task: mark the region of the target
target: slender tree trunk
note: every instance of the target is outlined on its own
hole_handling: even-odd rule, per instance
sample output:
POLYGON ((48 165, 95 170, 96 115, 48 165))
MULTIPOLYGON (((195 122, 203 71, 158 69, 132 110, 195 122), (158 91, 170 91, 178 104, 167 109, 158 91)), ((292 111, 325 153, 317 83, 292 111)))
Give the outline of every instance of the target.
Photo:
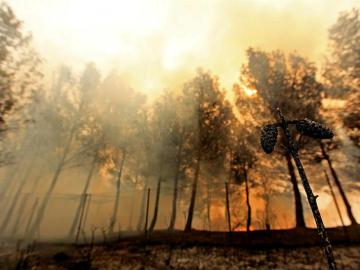
POLYGON ((246 169, 245 172, 245 189, 246 195, 247 213, 247 220, 246 229, 248 233, 250 231, 251 221, 251 213, 252 213, 250 201, 250 193, 248 179, 246 169))
POLYGON ((76 230, 78 227, 80 216, 82 212, 85 207, 84 203, 85 195, 83 192, 80 196, 79 203, 79 205, 76 211, 71 227, 68 234, 69 239, 73 240, 74 239, 76 230))
POLYGON ((31 194, 35 194, 34 193, 36 190, 40 181, 42 172, 40 172, 36 178, 32 186, 31 192, 30 193, 26 200, 24 196, 23 200, 26 201, 26 202, 22 202, 20 206, 19 207, 18 214, 15 223, 14 223, 15 225, 13 226, 12 235, 14 235, 17 233, 19 225, 20 225, 21 217, 23 216, 26 205, 27 200, 28 199, 29 199, 31 194))
POLYGON ((119 170, 117 177, 116 188, 116 196, 114 204, 113 212, 112 217, 110 221, 109 232, 112 233, 114 232, 114 227, 117 221, 117 216, 119 207, 120 195, 121 181, 122 173, 126 157, 126 148, 123 152, 122 158, 119 170))
POLYGON ((128 230, 132 230, 132 225, 133 213, 135 201, 136 191, 137 184, 138 182, 138 171, 136 171, 134 187, 133 194, 131 202, 131 206, 130 213, 129 221, 128 230))
POLYGON ((342 199, 346 208, 347 214, 350 220, 352 226, 358 224, 353 214, 351 206, 343 189, 342 185, 336 172, 332 164, 332 161, 329 155, 327 153, 324 144, 323 144, 320 139, 319 142, 321 148, 322 154, 324 158, 327 162, 332 175, 336 185, 338 188, 342 199))
MULTIPOLYGON (((6 195, 4 196, 6 197, 2 197, 1 202, 1 208, 5 210, 8 209, 12 202, 12 200, 14 197, 13 195, 15 194, 18 187, 18 181, 15 180, 13 186, 12 184, 9 190, 8 190, 6 195)), ((2 221, 3 219, 1 218, 0 220, 2 221)))
POLYGON ((7 227, 11 220, 20 197, 21 197, 21 193, 24 188, 26 184, 26 182, 29 177, 31 171, 33 167, 33 159, 30 163, 28 168, 24 176, 20 182, 18 187, 15 193, 15 195, 10 206, 9 207, 6 213, 3 221, 0 228, 0 234, 2 234, 7 227))
POLYGON ((154 230, 157 220, 159 207, 160 195, 161 188, 161 184, 162 180, 159 176, 157 185, 156 194, 155 203, 153 216, 149 229, 150 232, 154 230))
POLYGON ((28 220, 26 227, 25 226, 24 237, 26 238, 28 234, 31 224, 33 220, 34 215, 39 202, 39 198, 37 197, 34 202, 31 209, 28 220))
POLYGON ((67 156, 68 156, 70 149, 71 143, 75 134, 76 128, 75 124, 71 130, 67 141, 63 152, 60 160, 54 174, 49 187, 40 206, 34 221, 33 224, 29 230, 29 235, 34 235, 40 226, 45 214, 50 198, 55 188, 62 171, 62 170, 65 165, 67 156))
POLYGON ((31 197, 30 194, 24 194, 19 206, 18 213, 11 231, 11 235, 14 236, 18 230, 22 215, 29 199, 31 197))
POLYGON ((191 231, 192 227, 192 223, 195 205, 195 202, 198 184, 199 177, 200 173, 201 161, 201 154, 200 145, 198 151, 198 156, 196 165, 194 177, 190 202, 187 219, 184 231, 191 231))
POLYGON ((336 196, 334 192, 333 188, 328 175, 325 169, 324 170, 325 178, 329 187, 329 189, 331 194, 336 208, 342 225, 343 227, 345 226, 344 223, 340 209, 340 208, 337 201, 336 196))
POLYGON ((15 165, 13 169, 8 173, 7 173, 5 181, 2 186, 0 190, 0 203, 7 195, 7 194, 12 187, 14 187, 14 185, 16 181, 13 181, 21 170, 20 169, 20 168, 25 165, 23 164, 26 160, 25 153, 24 155, 24 150, 29 143, 32 145, 36 145, 37 142, 38 144, 38 140, 34 141, 29 138, 31 136, 25 136, 25 138, 22 142, 21 146, 18 148, 19 152, 19 156, 22 158, 15 165))
POLYGON ((306 227, 305 222, 303 211, 303 207, 301 199, 301 194, 298 187, 297 177, 296 176, 293 164, 292 163, 290 153, 286 153, 285 155, 287 162, 288 170, 290 177, 291 182, 293 189, 294 196, 295 202, 295 208, 296 228, 304 228, 306 227))
POLYGON ((170 221, 169 229, 172 230, 173 230, 175 226, 177 210, 178 192, 178 182, 180 174, 181 158, 181 156, 183 144, 181 141, 178 151, 177 156, 177 161, 176 172, 174 182, 173 198, 172 203, 172 211, 170 221))
POLYGON ((208 182, 207 185, 207 216, 208 230, 211 231, 211 195, 210 186, 208 182))
POLYGON ((232 230, 231 227, 231 221, 230 206, 229 191, 228 184, 229 183, 225 182, 226 205, 226 214, 228 226, 228 230, 230 234, 232 230))
POLYGON ((82 229, 82 225, 85 211, 86 207, 86 205, 88 194, 87 195, 86 193, 82 195, 83 199, 83 207, 81 209, 78 225, 76 234, 75 241, 77 243, 79 238, 81 229, 82 229))
POLYGON ((96 166, 97 158, 97 151, 98 149, 97 148, 93 159, 93 160, 91 164, 91 167, 87 176, 86 180, 82 193, 77 210, 76 211, 69 233, 69 237, 71 238, 74 237, 77 226, 79 222, 81 212, 83 207, 85 207, 85 206, 83 203, 82 204, 84 195, 88 193, 88 191, 92 177, 94 170, 96 166))
POLYGON ((172 208, 170 220, 169 230, 173 230, 175 228, 176 218, 177 207, 178 197, 179 173, 180 175, 179 169, 179 167, 177 171, 176 170, 176 175, 174 181, 174 187, 172 204, 172 208))
POLYGON ((150 200, 150 188, 148 188, 147 191, 146 209, 145 222, 144 231, 146 236, 147 233, 148 223, 148 221, 149 208, 150 200))
POLYGON ((145 183, 143 190, 141 202, 140 207, 140 212, 137 227, 137 231, 141 231, 143 228, 144 216, 145 214, 146 198, 148 186, 148 178, 146 178, 145 183))
POLYGON ((87 200, 84 211, 85 211, 84 217, 81 227, 82 229, 86 227, 87 220, 88 218, 88 214, 90 210, 90 207, 92 198, 92 194, 88 194, 87 192, 87 200))
POLYGON ((269 195, 267 192, 265 195, 265 226, 266 230, 270 230, 271 229, 269 217, 269 195))
POLYGON ((66 160, 70 151, 70 147, 77 128, 77 123, 78 117, 81 113, 85 104, 83 99, 81 100, 73 126, 72 126, 63 151, 60 159, 52 179, 49 187, 40 206, 34 221, 32 225, 29 230, 29 235, 33 236, 40 226, 45 214, 49 201, 54 190, 63 169, 66 164, 66 160))
POLYGON ((35 180, 32 186, 31 191, 32 194, 36 192, 37 189, 41 179, 42 179, 43 173, 41 170, 40 172, 35 179, 35 180))
POLYGON ((57 168, 52 180, 49 188, 39 208, 32 226, 31 227, 28 234, 33 235, 38 230, 39 226, 40 226, 45 214, 50 198, 57 183, 59 177, 61 173, 63 166, 61 162, 57 168))
POLYGON ((9 173, 6 176, 5 183, 3 183, 1 190, 1 195, 0 200, 1 204, 3 200, 7 195, 7 194, 12 186, 15 184, 15 181, 12 181, 15 179, 16 175, 19 171, 19 167, 17 164, 14 169, 9 173))

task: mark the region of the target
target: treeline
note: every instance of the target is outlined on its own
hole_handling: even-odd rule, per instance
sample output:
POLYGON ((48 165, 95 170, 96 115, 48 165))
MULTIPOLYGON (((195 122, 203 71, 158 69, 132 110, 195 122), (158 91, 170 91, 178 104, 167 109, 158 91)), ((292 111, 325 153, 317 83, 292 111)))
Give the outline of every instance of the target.
MULTIPOLYGON (((262 124, 276 120, 275 108, 280 107, 289 120, 307 118, 331 124, 331 119, 325 119, 321 109, 323 98, 327 96, 349 96, 346 112, 342 118, 351 138, 359 147, 359 95, 358 84, 360 76, 359 27, 352 28, 351 24, 360 23, 359 10, 355 9, 341 15, 330 31, 330 47, 333 51, 323 76, 319 76, 314 63, 296 53, 286 54, 280 51, 267 52, 260 49, 249 48, 246 53, 247 60, 240 70, 239 80, 230 91, 222 88, 217 77, 208 71, 200 70, 177 91, 165 91, 151 100, 142 93, 131 88, 116 70, 102 76, 94 63, 89 63, 79 76, 64 66, 57 70, 49 87, 42 82, 39 58, 31 48, 31 38, 23 33, 21 24, 7 5, 3 4, 0 10, 1 25, 0 58, 0 104, 2 183, 0 202, 3 206, 3 217, 0 224, 0 234, 16 233, 28 198, 19 196, 27 190, 30 194, 41 190, 45 196, 34 202, 32 217, 26 227, 26 234, 34 235, 38 230, 49 208, 49 203, 66 170, 77 168, 86 172, 85 179, 73 178, 74 185, 82 185, 81 194, 69 232, 69 237, 75 236, 93 179, 99 175, 111 180, 114 198, 110 219, 106 229, 110 234, 118 230, 120 202, 124 186, 130 186, 134 191, 140 187, 142 193, 136 230, 144 230, 147 195, 148 188, 153 185, 154 207, 149 217, 148 230, 154 230, 162 207, 163 185, 170 184, 172 198, 168 229, 175 229, 179 215, 179 199, 186 207, 184 231, 193 229, 194 216, 202 216, 207 224, 207 229, 211 229, 212 202, 223 200, 223 195, 212 191, 212 186, 227 183, 238 187, 246 206, 240 205, 240 201, 231 200, 230 223, 232 231, 244 226, 250 231, 254 215, 251 201, 252 191, 256 191, 265 204, 264 227, 271 229, 271 219, 276 218, 276 209, 271 211, 269 205, 271 198, 277 194, 290 191, 294 199, 295 227, 305 227, 304 207, 296 173, 289 154, 280 143, 274 157, 263 155, 259 143, 259 131, 262 124), (231 92, 234 97, 230 101, 226 94, 231 92)), ((325 160, 323 164, 330 173, 339 192, 351 224, 357 224, 342 181, 333 165, 331 151, 340 145, 337 141, 327 142, 313 141, 301 137, 301 156, 311 165, 325 160)))

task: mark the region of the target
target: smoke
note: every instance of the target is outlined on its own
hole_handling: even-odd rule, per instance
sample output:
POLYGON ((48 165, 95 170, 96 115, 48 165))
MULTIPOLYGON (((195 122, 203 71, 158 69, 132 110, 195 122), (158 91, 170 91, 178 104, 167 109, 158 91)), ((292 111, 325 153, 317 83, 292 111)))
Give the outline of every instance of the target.
POLYGON ((270 1, 265 0, 221 1, 217 0, 209 1, 145 1, 141 0, 133 1, 67 1, 61 0, 49 2, 41 0, 28 1, 24 0, 12 0, 12 5, 29 30, 33 32, 36 45, 40 53, 45 59, 50 69, 60 63, 65 63, 80 69, 86 61, 95 61, 104 72, 116 68, 128 79, 130 85, 149 94, 158 92, 165 88, 176 88, 199 66, 209 69, 220 76, 222 83, 229 89, 239 76, 239 69, 244 60, 244 50, 250 46, 259 47, 266 50, 279 49, 289 52, 296 50, 301 54, 317 62, 321 62, 327 46, 327 28, 334 22, 339 11, 350 8, 358 3, 354 1, 309 1, 294 0, 270 1))

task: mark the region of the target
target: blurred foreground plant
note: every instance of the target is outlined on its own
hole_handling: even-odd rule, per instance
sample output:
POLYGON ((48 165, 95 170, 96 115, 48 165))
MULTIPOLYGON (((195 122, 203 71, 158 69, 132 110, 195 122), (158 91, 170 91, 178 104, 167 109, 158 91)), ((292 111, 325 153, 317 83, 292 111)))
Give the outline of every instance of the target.
POLYGON ((293 158, 297 167, 303 185, 316 223, 318 233, 322 243, 325 255, 327 258, 329 269, 335 270, 336 266, 332 250, 332 247, 328 238, 325 227, 323 223, 321 215, 318 208, 316 200, 318 196, 314 196, 301 161, 298 154, 298 147, 293 140, 288 127, 289 123, 295 125, 298 132, 303 135, 317 139, 331 139, 334 135, 332 131, 319 123, 306 118, 303 120, 286 121, 279 108, 277 110, 280 121, 279 123, 270 124, 263 127, 261 131, 261 138, 260 138, 262 147, 265 153, 269 154, 273 152, 275 146, 277 141, 278 132, 277 128, 282 128, 285 136, 286 147, 293 158))

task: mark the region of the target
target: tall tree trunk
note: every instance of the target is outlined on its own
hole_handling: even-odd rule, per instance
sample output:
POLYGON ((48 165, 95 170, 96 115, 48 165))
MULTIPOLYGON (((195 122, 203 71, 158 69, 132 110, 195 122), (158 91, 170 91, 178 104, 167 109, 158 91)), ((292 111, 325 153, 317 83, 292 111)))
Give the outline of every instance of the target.
POLYGON ((211 195, 210 186, 208 182, 207 185, 207 216, 208 230, 211 231, 211 195))
POLYGON ((11 235, 13 236, 15 235, 19 227, 20 221, 21 221, 22 213, 23 213, 29 199, 31 197, 29 193, 28 194, 24 194, 22 199, 18 208, 17 215, 16 220, 15 218, 14 225, 12 226, 11 235))
POLYGON ((75 236, 75 232, 78 227, 80 216, 83 211, 84 207, 85 207, 84 202, 85 204, 85 194, 82 193, 80 196, 79 205, 76 212, 72 225, 69 231, 68 237, 69 237, 72 241, 75 236))
POLYGON ((145 213, 146 197, 147 195, 148 183, 149 181, 147 176, 143 190, 141 202, 140 207, 140 212, 137 227, 137 231, 141 231, 143 228, 144 219, 145 213))
POLYGON ((5 175, 6 180, 5 178, 5 184, 4 182, 1 188, 1 193, 0 200, 1 204, 3 200, 7 195, 7 194, 11 188, 15 183, 17 181, 12 181, 17 177, 15 177, 16 175, 19 171, 19 166, 17 165, 16 164, 15 168, 5 175))
POLYGON ((24 235, 25 239, 27 237, 32 221, 38 204, 39 202, 39 198, 37 197, 34 202, 30 211, 30 212, 27 224, 25 228, 24 235))
POLYGON ((119 170, 117 177, 116 186, 116 196, 114 204, 113 212, 109 227, 109 232, 112 233, 114 232, 114 227, 117 221, 117 216, 119 207, 120 195, 121 181, 122 173, 126 157, 127 152, 125 148, 123 151, 122 158, 119 170))
POLYGON ((225 187, 226 203, 226 217, 228 225, 228 230, 230 234, 232 230, 231 227, 231 221, 230 206, 229 189, 228 184, 229 183, 225 182, 225 187))
POLYGON ((193 216, 194 212, 196 195, 197 191, 199 177, 201 164, 201 150, 199 145, 197 161, 195 171, 194 177, 190 202, 187 219, 184 231, 191 231, 192 225, 193 216))
POLYGON ((23 200, 20 205, 19 208, 17 217, 12 230, 12 235, 14 235, 17 233, 20 223, 22 217, 24 213, 24 210, 27 204, 28 199, 29 199, 31 194, 34 194, 37 188, 41 178, 42 173, 40 170, 40 172, 35 179, 35 180, 32 186, 29 196, 23 198, 23 200))
POLYGON ((58 181, 58 180, 65 165, 68 154, 69 154, 71 143, 75 134, 76 128, 75 124, 71 130, 67 141, 63 152, 52 179, 49 187, 40 206, 34 221, 32 225, 29 230, 29 235, 34 235, 40 226, 45 214, 49 201, 58 181))
POLYGON ((144 231, 146 236, 147 233, 148 223, 148 221, 149 208, 150 200, 150 188, 148 188, 147 191, 146 209, 145 222, 144 231))
POLYGON ((87 197, 87 201, 84 209, 85 212, 83 221, 82 226, 82 228, 85 228, 86 226, 87 221, 89 212, 90 210, 91 202, 92 198, 92 194, 86 193, 87 197))
POLYGON ((297 178, 295 172, 294 167, 292 163, 290 153, 287 152, 285 155, 287 162, 288 170, 290 177, 291 183, 293 188, 295 203, 295 210, 296 224, 296 228, 304 228, 306 227, 303 212, 303 207, 301 199, 301 195, 298 187, 297 178))
POLYGON ((83 220, 85 212, 86 206, 88 204, 86 204, 88 196, 88 194, 86 193, 82 195, 83 197, 83 207, 81 209, 79 220, 77 228, 77 230, 75 238, 75 242, 77 243, 80 235, 80 231, 82 230, 83 220))
POLYGON ((346 208, 347 214, 349 218, 352 226, 358 224, 353 214, 351 206, 344 191, 338 176, 332 164, 332 161, 326 151, 324 144, 323 144, 320 139, 319 142, 321 148, 322 154, 324 158, 327 162, 332 175, 336 185, 338 188, 342 199, 346 208))
POLYGON ((330 181, 329 177, 325 169, 324 170, 325 178, 327 183, 329 187, 330 192, 331 194, 336 208, 342 225, 343 227, 345 226, 344 223, 340 209, 340 208, 337 201, 336 196, 333 190, 332 185, 330 181))
POLYGON ((158 179, 156 193, 155 203, 153 216, 149 229, 150 232, 154 230, 157 220, 159 207, 160 195, 161 188, 161 184, 162 180, 160 176, 158 179))
POLYGON ((21 197, 21 193, 25 186, 26 182, 29 177, 31 171, 33 167, 34 159, 31 161, 28 168, 19 184, 19 185, 15 193, 15 195, 10 206, 9 207, 6 213, 3 221, 0 227, 0 234, 2 234, 7 227, 10 222, 15 211, 14 211, 16 207, 20 197, 21 197))
POLYGON ((49 201, 56 185, 59 177, 61 173, 63 166, 63 164, 59 164, 54 175, 48 190, 47 191, 43 200, 39 207, 33 223, 29 231, 30 236, 35 234, 35 233, 38 229, 44 217, 49 201))
POLYGON ((250 201, 250 197, 249 186, 247 174, 246 170, 244 171, 245 177, 245 187, 246 195, 247 213, 247 218, 246 229, 248 233, 250 231, 251 221, 251 214, 252 214, 250 201))
POLYGON ((269 195, 267 192, 265 195, 265 226, 266 230, 270 230, 271 228, 270 224, 269 203, 269 195))
POLYGON ((136 171, 134 187, 133 194, 131 202, 131 206, 129 219, 128 230, 132 230, 132 225, 133 213, 135 201, 136 189, 138 181, 138 168, 136 171))
POLYGON ((169 227, 170 230, 173 230, 175 226, 177 210, 178 192, 178 181, 180 176, 181 156, 183 144, 181 140, 177 155, 177 161, 176 172, 174 180, 173 200, 172 201, 172 210, 169 227))
MULTIPOLYGON (((9 190, 13 189, 14 185, 16 181, 12 181, 17 178, 16 177, 19 172, 21 172, 20 168, 25 165, 23 164, 26 160, 25 150, 28 145, 29 147, 29 143, 32 145, 37 145, 38 141, 39 140, 36 140, 30 139, 30 136, 25 136, 25 138, 22 142, 20 147, 18 149, 19 151, 18 156, 22 158, 16 163, 12 171, 11 169, 10 172, 6 174, 5 179, 5 183, 2 184, 0 191, 0 201, 1 203, 5 196, 6 197, 9 190)), ((29 132, 28 130, 27 128, 27 132, 29 132)))
POLYGON ((98 156, 97 151, 98 153, 98 148, 97 148, 92 162, 91 165, 91 167, 87 176, 86 180, 80 199, 79 204, 77 209, 69 232, 69 236, 70 238, 74 237, 76 229, 78 225, 80 217, 80 213, 81 213, 83 207, 85 207, 85 205, 83 203, 83 198, 88 192, 93 173, 96 166, 97 158, 98 156))

